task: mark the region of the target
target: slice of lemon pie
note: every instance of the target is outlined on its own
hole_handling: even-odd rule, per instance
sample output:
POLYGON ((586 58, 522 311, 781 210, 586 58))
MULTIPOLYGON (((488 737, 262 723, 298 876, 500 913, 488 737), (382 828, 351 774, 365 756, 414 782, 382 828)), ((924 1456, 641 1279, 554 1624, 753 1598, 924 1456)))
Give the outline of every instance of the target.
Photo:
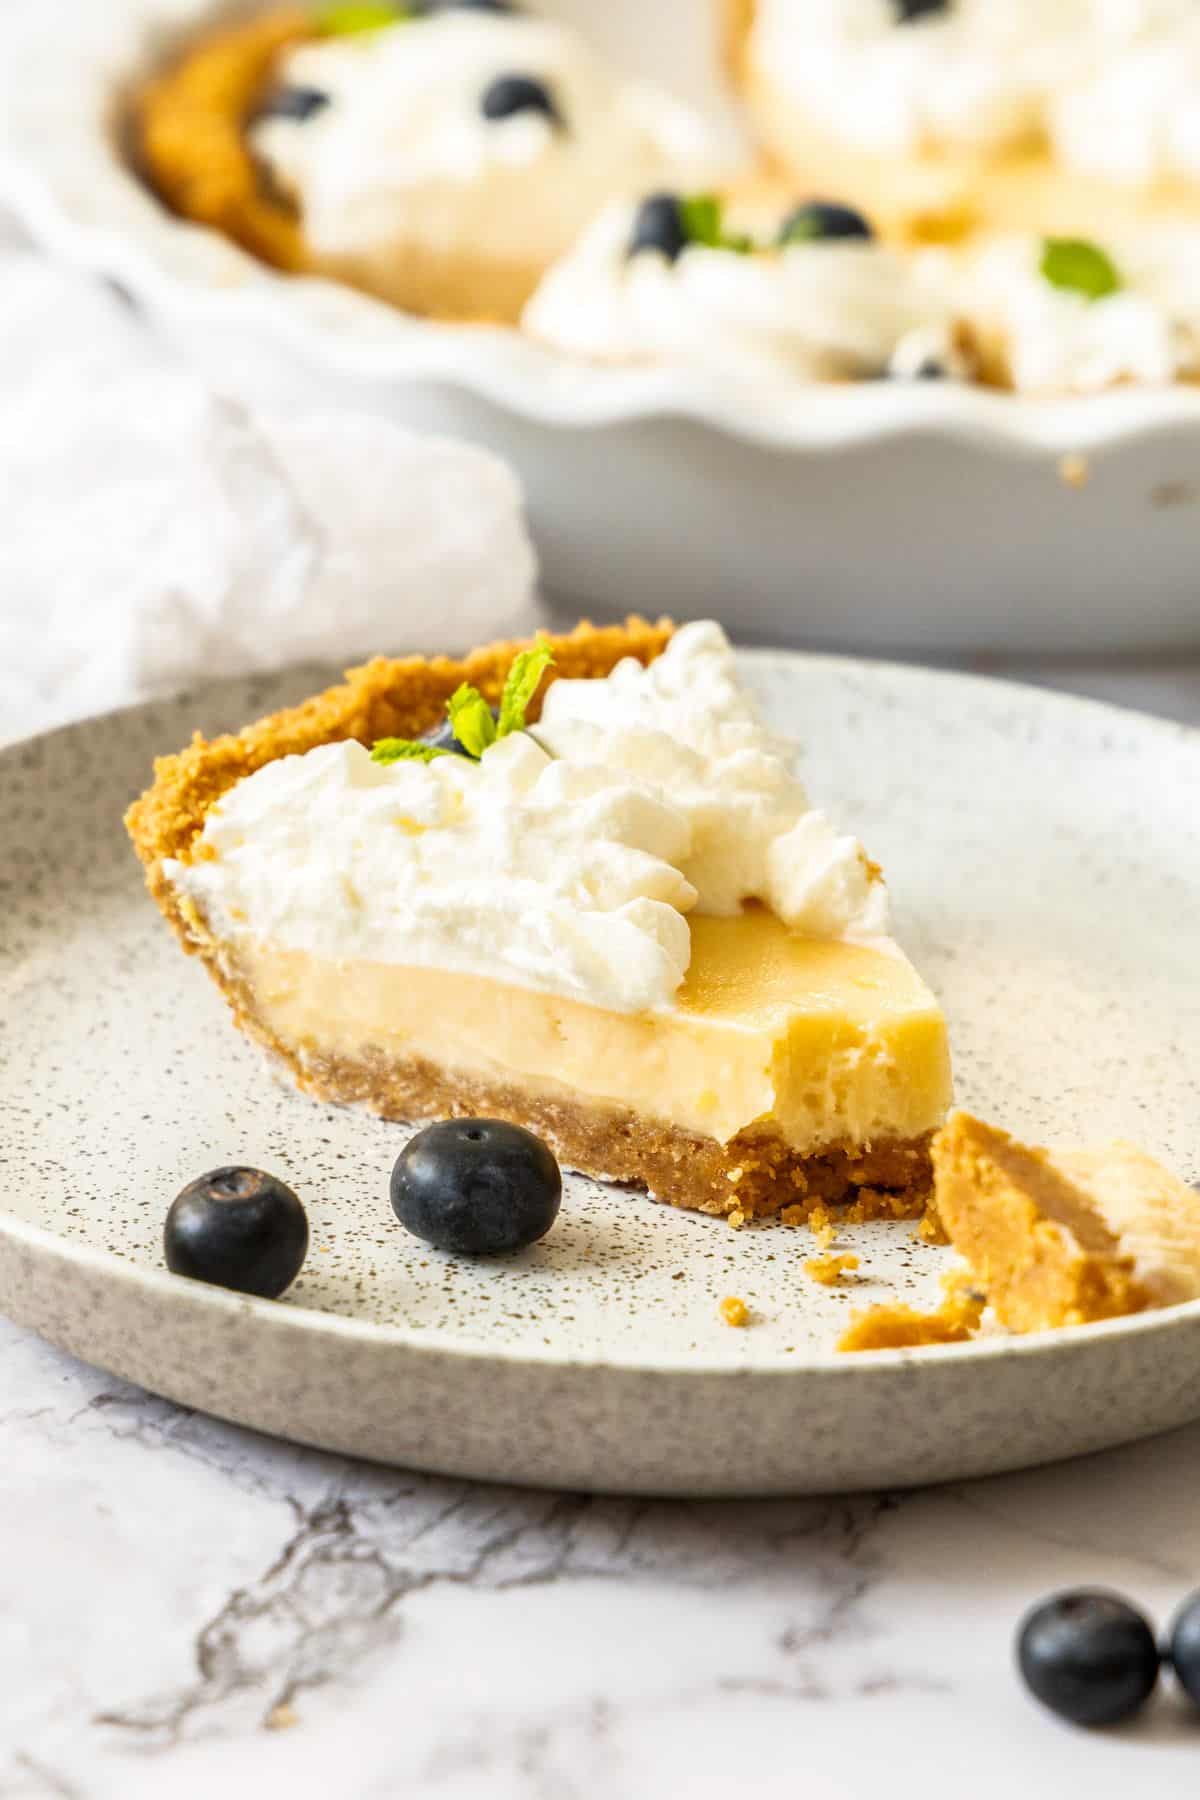
POLYGON ((632 621, 622 628, 581 627, 568 637, 478 650, 464 661, 378 660, 302 706, 163 760, 127 822, 154 896, 188 950, 198 952, 230 1001, 238 1023, 282 1059, 304 1091, 402 1120, 467 1113, 511 1118, 544 1136, 566 1163, 598 1176, 632 1182, 677 1205, 740 1218, 858 1198, 863 1213, 920 1211, 929 1185, 929 1141, 950 1099, 945 1021, 935 999, 887 933, 886 888, 860 846, 811 807, 783 746, 767 732, 720 627, 632 621))

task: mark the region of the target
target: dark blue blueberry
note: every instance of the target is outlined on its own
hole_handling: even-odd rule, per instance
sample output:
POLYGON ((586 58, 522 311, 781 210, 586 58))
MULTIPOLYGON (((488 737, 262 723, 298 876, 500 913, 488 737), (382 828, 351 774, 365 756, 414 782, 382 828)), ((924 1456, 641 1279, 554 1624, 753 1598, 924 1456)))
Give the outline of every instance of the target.
POLYGON ((1022 1623, 1018 1638, 1018 1664, 1027 1686, 1040 1701, 1059 1716, 1082 1726, 1110 1726, 1132 1717, 1147 1701, 1157 1682, 1160 1660, 1153 1632, 1143 1615, 1120 1597, 1101 1591, 1082 1590, 1055 1595, 1032 1610, 1022 1623))
POLYGON ((1188 1696, 1196 1705, 1200 1707, 1200 1591, 1184 1601, 1172 1621, 1167 1644, 1166 1655, 1180 1684, 1188 1696))
POLYGON ((540 113, 560 129, 565 123, 550 90, 539 79, 521 74, 505 74, 497 77, 489 84, 480 97, 480 109, 486 119, 497 121, 525 112, 540 113))
POLYGON ((872 240, 875 234, 865 217, 855 209, 843 204, 818 200, 812 200, 796 206, 785 218, 780 228, 778 239, 780 245, 807 242, 854 240, 872 240))
POLYGON ((891 0, 899 23, 904 24, 912 22, 923 17, 946 13, 951 10, 950 0, 891 0))
POLYGON ((543 1141, 517 1125, 490 1119, 461 1119, 434 1123, 413 1138, 398 1158, 391 1175, 390 1198, 396 1217, 411 1233, 443 1250, 464 1255, 498 1255, 528 1246, 549 1232, 559 1211, 562 1185, 558 1163, 543 1141))
MULTIPOLYGON (((455 735, 448 718, 443 718, 437 726, 422 734, 420 741, 437 748, 445 750, 457 755, 466 756, 470 754, 455 735)), ((494 720, 498 718, 498 708, 492 706, 491 711, 494 720)))
POLYGON ((330 105, 330 96, 321 90, 308 87, 285 87, 277 89, 266 98, 259 111, 259 117, 271 117, 284 118, 303 122, 330 105))
POLYGON ((298 1275, 307 1254, 309 1232, 305 1210, 294 1192, 275 1177, 251 1167, 223 1167, 206 1173, 183 1188, 171 1205, 164 1227, 164 1250, 168 1268, 175 1273, 245 1293, 276 1299, 298 1275))
POLYGON ((632 256, 643 251, 656 250, 673 263, 689 242, 679 195, 668 192, 659 192, 648 196, 641 201, 636 212, 626 255, 632 256))

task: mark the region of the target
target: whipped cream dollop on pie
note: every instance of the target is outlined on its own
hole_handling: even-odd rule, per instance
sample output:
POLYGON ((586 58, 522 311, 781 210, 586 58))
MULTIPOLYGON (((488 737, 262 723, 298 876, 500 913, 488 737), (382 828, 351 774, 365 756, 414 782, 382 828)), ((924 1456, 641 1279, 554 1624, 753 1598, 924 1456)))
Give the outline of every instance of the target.
POLYGON ((350 259, 358 277, 387 294, 399 280, 397 259, 452 257, 479 288, 473 303, 463 294, 464 314, 508 310, 510 282, 519 270, 526 289, 608 199, 664 177, 711 168, 719 155, 709 132, 687 108, 652 87, 614 72, 577 34, 557 24, 514 13, 452 6, 373 30, 303 42, 286 52, 276 69, 277 97, 250 128, 251 143, 276 186, 296 203, 310 253, 321 259, 350 259))
POLYGON ((1051 283, 1043 272, 1045 241, 1021 235, 998 235, 958 259, 947 258, 947 276, 958 317, 967 322, 982 359, 1004 385, 1029 394, 1087 393, 1132 383, 1150 386, 1200 378, 1200 226, 1149 225, 1102 250, 1118 281, 1113 291, 1096 297, 1051 283))
POLYGON ((899 252, 869 234, 759 245, 749 249, 690 241, 669 255, 653 245, 636 246, 638 206, 618 202, 605 211, 568 255, 549 271, 525 309, 522 323, 530 334, 562 350, 600 360, 654 360, 701 365, 732 378, 824 380, 877 376, 895 363, 898 373, 914 372, 936 356, 941 374, 952 373, 950 296, 942 263, 899 252))
POLYGON ((1142 183, 1164 176, 1200 177, 1200 21, 1190 0, 931 0, 758 0, 749 48, 749 64, 831 138, 877 154, 917 155, 932 150, 1007 151, 1045 144, 1064 166, 1119 182, 1142 183))
POLYGON ((863 1216, 921 1212, 930 1180, 929 1141, 951 1097, 945 1022, 936 1000, 888 933, 886 888, 860 844, 814 809, 792 766, 792 749, 769 732, 722 630, 709 622, 674 630, 632 619, 625 628, 580 629, 545 646, 555 656, 540 708, 483 729, 489 703, 511 692, 513 645, 476 651, 464 664, 377 661, 303 706, 166 760, 127 820, 153 893, 187 948, 199 952, 244 1028, 282 1060, 305 1091, 400 1119, 469 1114, 513 1119, 545 1136, 562 1160, 591 1173, 637 1183, 674 1204, 741 1219, 855 1199, 863 1216), (430 752, 406 727, 427 730, 452 693, 474 708, 477 756, 430 752))
POLYGON ((887 928, 886 892, 855 839, 835 832, 791 771, 788 748, 771 738, 736 674, 731 647, 718 625, 684 627, 654 664, 624 661, 604 680, 560 680, 550 688, 536 734, 517 732, 487 748, 478 762, 459 756, 380 764, 356 741, 334 743, 270 763, 234 788, 208 815, 192 862, 168 864, 167 873, 229 940, 251 939, 328 956, 473 972, 627 1013, 666 1008, 684 980, 690 960, 689 913, 735 916, 750 899, 765 903, 789 929, 815 936, 879 937, 887 928))

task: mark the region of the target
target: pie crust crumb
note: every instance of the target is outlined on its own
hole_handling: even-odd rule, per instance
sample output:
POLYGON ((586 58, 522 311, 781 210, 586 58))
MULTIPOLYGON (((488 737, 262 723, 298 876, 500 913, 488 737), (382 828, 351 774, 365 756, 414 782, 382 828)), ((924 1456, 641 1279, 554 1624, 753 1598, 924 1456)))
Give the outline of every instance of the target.
POLYGON ((943 1304, 934 1312, 924 1312, 902 1303, 886 1303, 851 1314, 849 1325, 838 1342, 837 1350, 849 1353, 881 1349, 912 1348, 968 1341, 978 1331, 987 1300, 971 1284, 970 1271, 956 1268, 942 1278, 943 1304))
POLYGON ((844 1274, 858 1270, 860 1262, 858 1256, 851 1253, 834 1253, 811 1258, 804 1263, 804 1269, 811 1279, 823 1286, 832 1287, 839 1284, 844 1274))

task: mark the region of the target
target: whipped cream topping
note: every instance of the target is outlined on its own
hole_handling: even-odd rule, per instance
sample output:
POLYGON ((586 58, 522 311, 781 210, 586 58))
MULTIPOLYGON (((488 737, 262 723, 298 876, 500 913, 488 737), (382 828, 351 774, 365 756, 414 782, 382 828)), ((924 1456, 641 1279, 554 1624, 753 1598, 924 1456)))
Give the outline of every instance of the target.
POLYGON ((1135 185, 1165 175, 1200 175, 1200 23, 1193 0, 949 0, 944 8, 904 22, 893 0, 759 0, 749 54, 754 70, 793 101, 813 123, 839 140, 870 152, 910 154, 937 149, 996 151, 1043 141, 1071 168, 1135 185))
POLYGON ((607 207, 571 252, 548 272, 526 306, 521 323, 533 336, 570 353, 606 360, 658 359, 697 364, 743 379, 844 379, 882 373, 907 335, 948 319, 947 299, 930 283, 922 256, 904 256, 871 239, 813 241, 747 254, 691 243, 672 261, 654 249, 627 255, 636 208, 627 202, 607 207))
POLYGON ((328 102, 303 119, 266 115, 251 128, 252 143, 276 182, 297 201, 310 247, 328 256, 394 253, 404 243, 547 263, 562 251, 606 199, 671 176, 705 173, 717 152, 697 117, 658 91, 617 75, 572 32, 548 22, 469 9, 450 9, 373 31, 301 44, 284 57, 278 77, 287 86, 318 91, 328 102), (485 117, 481 99, 493 82, 511 74, 531 78, 547 89, 556 117, 529 106, 500 117, 485 117))
POLYGON ((696 894, 670 860, 684 849, 685 833, 674 813, 642 792, 608 782, 596 771, 555 763, 528 735, 514 734, 489 750, 478 765, 456 756, 381 766, 355 741, 330 744, 270 764, 238 784, 207 817, 199 860, 167 871, 223 935, 334 958, 447 968, 504 979, 626 1012, 664 1005, 680 983, 691 953, 685 914, 696 894))
POLYGON ((687 912, 733 913, 752 897, 772 907, 793 929, 810 935, 876 938, 886 930, 886 894, 855 839, 837 835, 791 771, 786 748, 771 737, 737 676, 731 648, 718 626, 686 626, 649 670, 627 660, 603 680, 560 680, 549 689, 542 722, 489 748, 478 764, 459 757, 378 765, 357 742, 336 743, 273 762, 237 784, 209 813, 192 862, 167 862, 166 874, 225 939, 308 951, 325 957, 455 969, 554 993, 613 1011, 636 1012, 669 1007, 691 957, 687 912))
POLYGON ((791 764, 792 747, 768 733, 755 702, 740 681, 732 648, 719 624, 697 621, 678 630, 664 654, 647 667, 627 658, 604 681, 560 680, 548 690, 536 736, 564 763, 609 771, 670 808, 687 828, 687 845, 675 855, 679 869, 697 893, 698 910, 719 916, 734 914, 747 899, 765 902, 791 929, 810 936, 877 936, 887 928, 886 890, 872 874, 856 839, 836 834, 824 815, 813 810, 791 764))
POLYGON ((1014 388, 1027 393, 1086 393, 1125 383, 1157 385, 1200 374, 1200 230, 1174 226, 1146 230, 1127 242, 1108 247, 1122 279, 1121 290, 1097 301, 1051 285, 1040 273, 1042 240, 1023 237, 996 238, 967 259, 957 279, 959 310, 984 341, 997 345, 1014 388))

